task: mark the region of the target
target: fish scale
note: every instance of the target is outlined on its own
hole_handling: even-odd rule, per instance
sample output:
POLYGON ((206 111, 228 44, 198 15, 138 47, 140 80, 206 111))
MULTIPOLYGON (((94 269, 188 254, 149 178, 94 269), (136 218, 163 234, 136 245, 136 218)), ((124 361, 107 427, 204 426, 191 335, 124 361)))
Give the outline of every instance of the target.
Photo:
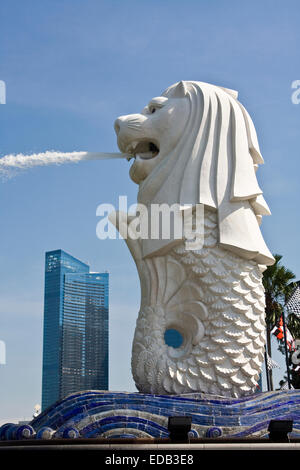
MULTIPOLYGON (((164 266, 165 272, 159 272, 160 285, 164 285, 164 279, 172 278, 174 285, 169 298, 164 298, 163 304, 157 301, 141 308, 137 321, 133 344, 132 369, 137 389, 159 394, 174 394, 198 391, 226 396, 240 397, 254 392, 260 373, 264 350, 265 312, 264 290, 262 284, 262 267, 233 253, 217 245, 217 218, 215 212, 206 208, 204 218, 204 247, 196 251, 186 250, 184 240, 166 255, 166 262, 159 265, 164 266), (183 337, 183 343, 178 349, 166 345, 164 338, 165 331, 169 326, 180 331, 183 337), (160 360, 165 354, 169 358, 165 361, 160 360)), ((152 277, 159 258, 154 257, 147 260, 147 266, 152 263, 153 269, 147 269, 146 284, 144 288, 148 293, 148 299, 153 298, 152 285, 152 277)))

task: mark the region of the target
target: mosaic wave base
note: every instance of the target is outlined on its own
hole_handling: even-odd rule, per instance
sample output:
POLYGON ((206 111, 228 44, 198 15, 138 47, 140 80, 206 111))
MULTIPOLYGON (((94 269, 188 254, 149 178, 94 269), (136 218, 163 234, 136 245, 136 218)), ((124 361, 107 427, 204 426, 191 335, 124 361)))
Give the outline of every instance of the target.
POLYGON ((242 438, 253 437, 268 438, 268 426, 271 419, 293 419, 293 430, 290 437, 300 437, 300 390, 266 392, 238 399, 231 399, 223 397, 197 393, 178 395, 154 395, 138 393, 102 391, 91 391, 74 393, 54 404, 34 419, 27 425, 20 426, 9 423, 0 427, 0 439, 7 440, 30 438, 44 439, 59 438, 118 438, 122 437, 135 438, 167 438, 169 434, 167 428, 169 416, 179 416, 186 415, 192 417, 191 437, 227 437, 242 438))

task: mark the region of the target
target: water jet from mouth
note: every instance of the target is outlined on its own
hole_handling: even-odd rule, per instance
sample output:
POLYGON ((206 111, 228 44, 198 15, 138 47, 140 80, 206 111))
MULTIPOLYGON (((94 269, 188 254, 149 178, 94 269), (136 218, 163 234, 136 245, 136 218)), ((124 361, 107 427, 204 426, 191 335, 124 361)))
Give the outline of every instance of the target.
POLYGON ((47 151, 45 152, 28 155, 20 154, 9 154, 0 158, 0 176, 3 178, 9 178, 15 175, 18 170, 26 170, 36 166, 59 165, 69 163, 77 163, 81 161, 110 159, 127 158, 130 156, 124 153, 85 152, 87 151, 71 152, 47 151))

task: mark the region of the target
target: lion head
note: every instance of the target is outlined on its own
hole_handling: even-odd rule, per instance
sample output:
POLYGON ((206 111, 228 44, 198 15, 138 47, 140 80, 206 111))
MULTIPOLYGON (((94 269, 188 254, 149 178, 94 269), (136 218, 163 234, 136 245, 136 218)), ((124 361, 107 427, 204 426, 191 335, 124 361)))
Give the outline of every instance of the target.
POLYGON ((115 125, 120 150, 130 154, 135 158, 130 170, 131 179, 139 185, 138 202, 146 205, 153 204, 168 204, 193 205, 201 203, 217 211, 218 215, 219 242, 221 246, 231 250, 248 259, 254 259, 260 264, 272 265, 274 260, 263 239, 259 226, 263 215, 269 215, 270 211, 263 197, 255 175, 258 165, 263 163, 253 122, 246 110, 237 99, 237 92, 206 83, 193 81, 181 81, 168 88, 161 96, 153 98, 141 113, 122 116, 116 120, 115 125))

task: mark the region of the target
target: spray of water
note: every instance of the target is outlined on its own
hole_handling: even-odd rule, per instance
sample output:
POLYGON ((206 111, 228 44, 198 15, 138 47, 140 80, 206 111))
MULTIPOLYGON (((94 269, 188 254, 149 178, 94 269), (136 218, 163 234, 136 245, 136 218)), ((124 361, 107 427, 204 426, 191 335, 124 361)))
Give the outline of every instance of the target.
POLYGON ((58 165, 68 163, 77 163, 81 161, 88 160, 117 159, 115 158, 128 158, 130 155, 119 153, 107 153, 87 152, 83 151, 79 152, 70 152, 66 153, 55 151, 48 151, 41 153, 28 155, 18 154, 15 155, 11 154, 0 158, 0 176, 3 178, 9 178, 15 175, 18 170, 24 170, 29 169, 35 166, 45 166, 53 164, 58 165))

